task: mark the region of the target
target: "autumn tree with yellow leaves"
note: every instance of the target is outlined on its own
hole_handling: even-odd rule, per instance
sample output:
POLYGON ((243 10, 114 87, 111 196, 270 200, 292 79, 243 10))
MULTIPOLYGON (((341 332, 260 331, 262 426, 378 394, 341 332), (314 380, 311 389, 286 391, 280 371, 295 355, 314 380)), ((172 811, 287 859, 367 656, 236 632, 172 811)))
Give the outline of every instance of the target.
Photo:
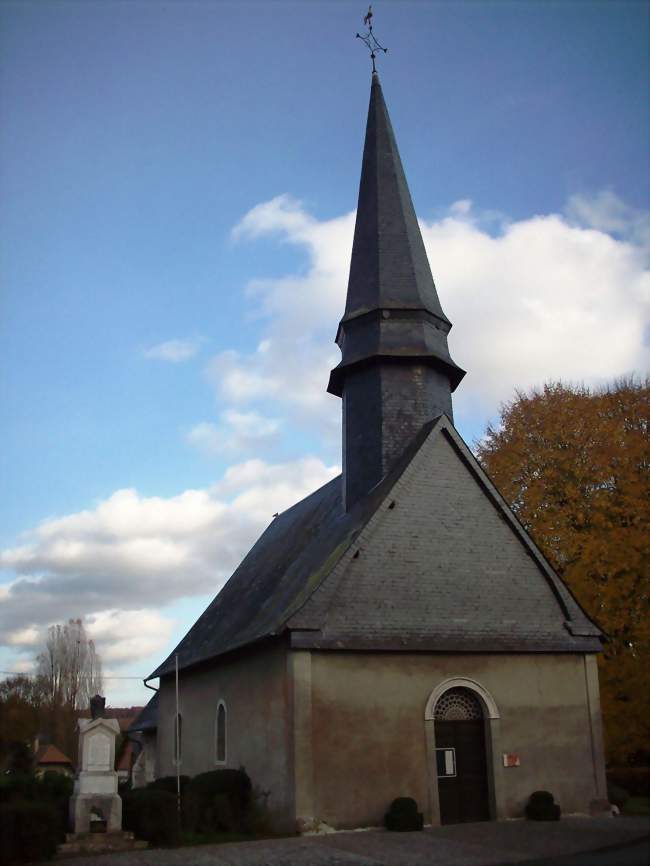
POLYGON ((649 757, 650 741, 650 605, 649 550, 650 449, 648 435, 649 381, 623 380, 606 389, 597 390, 554 383, 528 394, 517 393, 515 400, 501 407, 499 424, 489 426, 476 451, 480 461, 517 516, 585 610, 608 636, 599 660, 602 705, 608 763, 620 764, 649 757))

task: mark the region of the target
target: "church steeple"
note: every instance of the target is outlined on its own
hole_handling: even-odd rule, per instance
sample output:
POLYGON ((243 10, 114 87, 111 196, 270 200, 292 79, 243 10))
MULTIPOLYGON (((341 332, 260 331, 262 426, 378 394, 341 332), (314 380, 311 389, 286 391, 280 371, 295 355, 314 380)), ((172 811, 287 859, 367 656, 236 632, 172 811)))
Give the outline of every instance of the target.
POLYGON ((452 418, 451 394, 466 373, 451 360, 446 339, 451 326, 440 305, 377 73, 373 73, 353 246, 345 312, 335 339, 343 354, 340 364, 332 371, 327 391, 343 398, 343 477, 345 505, 348 509, 379 481, 425 423, 443 412, 452 418))

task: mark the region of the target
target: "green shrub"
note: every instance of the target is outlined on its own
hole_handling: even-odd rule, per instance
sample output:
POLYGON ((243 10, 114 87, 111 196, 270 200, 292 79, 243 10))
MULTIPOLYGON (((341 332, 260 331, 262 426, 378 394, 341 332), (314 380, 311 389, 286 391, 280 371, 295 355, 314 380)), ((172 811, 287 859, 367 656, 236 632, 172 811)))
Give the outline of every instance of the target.
POLYGON ((407 832, 423 830, 423 815, 418 810, 417 804, 415 800, 409 797, 401 797, 394 800, 384 818, 384 822, 386 829, 390 831, 407 832))
POLYGON ((200 774, 190 780, 185 792, 183 812, 185 828, 193 833, 230 832, 241 832, 245 830, 251 811, 252 799, 252 788, 251 781, 244 769, 228 769, 217 770, 200 774))
POLYGON ((560 806, 554 802, 554 797, 549 791, 535 791, 530 797, 525 809, 526 816, 529 820, 546 821, 550 821, 559 820, 561 813, 560 806))
POLYGON ((626 802, 622 811, 625 816, 641 816, 650 817, 650 798, 646 797, 630 797, 626 802))
POLYGON ((42 802, 16 800, 0 804, 0 862, 1 866, 51 858, 56 851, 59 838, 58 818, 55 808, 50 804, 42 802))
POLYGON ((246 834, 258 836, 267 836, 273 832, 273 821, 268 808, 268 798, 271 791, 264 791, 258 786, 254 786, 251 795, 250 803, 244 815, 241 829, 246 834))
POLYGON ((0 803, 9 803, 17 801, 30 800, 34 799, 34 788, 37 783, 36 777, 28 774, 9 774, 0 777, 0 803))
POLYGON ((175 795, 167 791, 148 788, 138 788, 124 794, 122 800, 124 829, 133 832, 137 838, 145 840, 155 845, 174 845, 178 843, 180 831, 177 808, 177 799, 175 795))
MULTIPOLYGON (((146 787, 151 790, 162 790, 177 795, 177 776, 167 776, 165 777, 161 777, 149 783, 146 787)), ((180 784, 181 798, 183 798, 187 785, 190 781, 190 777, 186 775, 180 775, 180 784)))
POLYGON ((607 789, 607 796, 610 803, 615 805, 620 809, 622 809, 624 805, 629 799, 630 795, 625 789, 613 783, 608 782, 607 789))
POLYGON ((625 767, 608 769, 606 773, 607 777, 608 783, 618 786, 628 792, 632 796, 650 796, 650 767, 625 767))
POLYGON ((0 777, 0 803, 28 802, 42 802, 52 807, 56 815, 59 841, 64 841, 68 823, 68 809, 69 799, 73 790, 73 780, 65 775, 52 771, 46 771, 40 778, 33 775, 15 774, 0 777))
POLYGON ((69 817, 69 800, 72 795, 74 786, 73 779, 55 771, 46 771, 33 787, 34 800, 50 804, 55 809, 60 841, 65 841, 65 834, 68 829, 69 817))

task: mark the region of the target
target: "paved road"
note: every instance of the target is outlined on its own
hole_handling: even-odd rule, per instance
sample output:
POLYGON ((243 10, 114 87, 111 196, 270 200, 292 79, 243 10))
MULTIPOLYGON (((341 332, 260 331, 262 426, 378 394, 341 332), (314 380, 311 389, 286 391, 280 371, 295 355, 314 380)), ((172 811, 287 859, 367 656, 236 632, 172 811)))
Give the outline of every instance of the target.
POLYGON ((521 866, 650 866, 650 835, 637 842, 620 846, 615 848, 609 847, 603 850, 572 855, 561 856, 561 857, 530 862, 521 866))
POLYGON ((638 845, 616 851, 610 847, 628 843, 650 834, 650 818, 595 819, 567 818, 555 823, 541 823, 521 821, 491 822, 431 828, 419 833, 349 832, 313 837, 303 837, 174 849, 154 849, 137 852, 57 860, 58 866, 509 866, 513 864, 544 866, 649 866, 643 847, 638 845), (590 855, 591 859, 575 859, 576 853, 608 847, 610 851, 590 855))

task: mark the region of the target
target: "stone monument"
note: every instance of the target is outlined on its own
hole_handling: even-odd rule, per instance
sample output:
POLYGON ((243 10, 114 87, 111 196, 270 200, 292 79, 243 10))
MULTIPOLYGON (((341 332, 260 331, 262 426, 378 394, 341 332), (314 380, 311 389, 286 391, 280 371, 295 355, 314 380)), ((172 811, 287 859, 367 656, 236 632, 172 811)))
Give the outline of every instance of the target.
POLYGON ((116 737, 120 732, 118 720, 104 718, 105 699, 97 694, 91 701, 91 719, 78 719, 79 745, 78 773, 70 803, 70 818, 71 828, 75 834, 100 831, 120 832, 122 823, 122 803, 118 792, 118 776, 114 769, 116 737))

